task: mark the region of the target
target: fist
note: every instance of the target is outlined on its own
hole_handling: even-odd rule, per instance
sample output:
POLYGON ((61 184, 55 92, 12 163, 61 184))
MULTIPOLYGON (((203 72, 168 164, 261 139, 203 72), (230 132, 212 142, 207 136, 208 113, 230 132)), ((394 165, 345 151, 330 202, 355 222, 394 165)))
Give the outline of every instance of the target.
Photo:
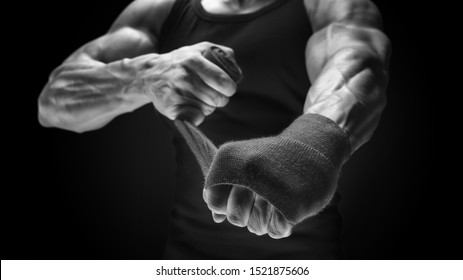
POLYGON ((133 59, 138 63, 137 76, 134 83, 137 89, 152 101, 158 112, 172 120, 179 119, 188 120, 197 126, 218 107, 223 107, 228 103, 229 99, 236 91, 237 85, 229 75, 218 66, 203 56, 213 46, 221 48, 229 57, 234 57, 233 50, 227 47, 213 44, 208 42, 204 42, 189 46, 183 47, 162 55, 150 54, 133 59))
POLYGON ((291 235, 293 227, 276 208, 254 192, 246 188, 239 186, 233 186, 232 185, 205 189, 203 191, 203 198, 211 212, 213 218, 216 223, 220 223, 226 220, 232 224, 239 227, 246 227, 250 232, 260 236, 266 234, 275 239, 284 238, 291 235))
POLYGON ((289 236, 294 225, 321 212, 331 201, 336 191, 338 178, 343 164, 350 154, 350 145, 348 136, 335 122, 323 116, 311 114, 307 114, 299 117, 279 135, 225 143, 218 148, 207 171, 205 182, 204 198, 216 221, 220 222, 226 219, 235 226, 247 226, 250 231, 260 235, 267 233, 272 237, 277 238, 289 236))

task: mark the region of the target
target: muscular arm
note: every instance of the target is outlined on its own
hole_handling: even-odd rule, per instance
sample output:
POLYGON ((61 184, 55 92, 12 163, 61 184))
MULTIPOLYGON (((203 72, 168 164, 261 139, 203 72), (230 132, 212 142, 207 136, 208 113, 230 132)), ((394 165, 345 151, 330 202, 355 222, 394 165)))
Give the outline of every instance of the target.
POLYGON ((139 69, 146 60, 141 59, 134 61, 128 59, 146 54, 157 52, 158 38, 162 24, 172 5, 173 0, 139 0, 133 2, 121 15, 115 22, 107 34, 81 47, 53 71, 39 98, 39 122, 45 126, 53 126, 78 132, 101 128, 119 114, 131 111, 151 101, 141 92, 136 90, 131 86, 139 69))
POLYGON ((381 16, 375 5, 368 0, 318 0, 314 1, 306 0, 306 6, 309 17, 315 32, 308 42, 306 49, 306 59, 307 67, 312 86, 309 91, 304 108, 304 113, 315 113, 330 118, 348 133, 351 145, 351 151, 353 152, 370 139, 379 121, 381 113, 386 104, 385 90, 388 78, 388 63, 390 51, 389 39, 381 32, 381 16))
POLYGON ((206 177, 204 198, 218 223, 226 219, 236 226, 247 226, 249 231, 260 235, 268 233, 273 239, 289 236, 294 225, 309 217, 316 215, 330 202, 336 190, 338 177, 343 164, 351 154, 371 137, 386 103, 385 92, 387 81, 387 66, 390 49, 388 39, 380 30, 381 26, 380 14, 374 5, 367 0, 305 0, 307 11, 315 32, 308 42, 306 49, 306 59, 308 72, 312 85, 309 90, 304 108, 304 113, 278 136, 228 143, 219 148, 206 177))

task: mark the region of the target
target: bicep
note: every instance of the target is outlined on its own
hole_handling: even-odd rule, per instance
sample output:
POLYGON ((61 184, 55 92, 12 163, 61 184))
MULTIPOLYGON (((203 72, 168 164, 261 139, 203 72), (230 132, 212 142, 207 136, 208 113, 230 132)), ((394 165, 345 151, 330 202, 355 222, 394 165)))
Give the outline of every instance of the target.
POLYGON ((150 53, 154 53, 158 51, 158 43, 161 29, 163 23, 167 17, 175 0, 136 0, 129 5, 114 22, 108 32, 104 35, 86 44, 73 53, 65 62, 74 61, 83 62, 108 63, 126 58, 130 58, 150 53))
POLYGON ((313 6, 308 11, 311 23, 316 31, 307 43, 306 52, 306 62, 309 75, 312 82, 319 74, 328 61, 332 60, 335 56, 348 58, 352 60, 369 62, 376 61, 377 64, 387 68, 390 50, 390 44, 388 39, 381 30, 381 16, 378 10, 374 4, 367 0, 320 0, 310 2, 319 4, 313 6), (354 52, 358 55, 352 56, 346 56, 338 55, 347 52, 354 52))
POLYGON ((323 115, 331 119, 347 132, 351 141, 352 151, 354 151, 369 139, 378 123, 382 111, 386 104, 385 93, 388 77, 387 73, 390 50, 390 45, 389 41, 380 28, 380 15, 376 8, 370 6, 371 2, 366 0, 314 0, 319 3, 313 12, 311 19, 316 31, 309 40, 306 49, 306 63, 308 72, 312 85, 308 93, 304 109, 304 113, 315 113, 323 115), (337 2, 338 6, 334 6, 337 2))
POLYGON ((151 39, 150 36, 139 30, 129 27, 123 27, 102 36, 84 45, 71 55, 65 62, 88 62, 92 61, 104 63, 108 63, 126 58, 130 58, 152 52, 157 52, 156 42, 151 39))
POLYGON ((314 31, 318 31, 324 28, 330 24, 336 22, 340 23, 345 22, 362 26, 374 27, 380 29, 382 28, 382 18, 380 12, 374 3, 369 0, 304 0, 310 22, 314 31))
POLYGON ((309 76, 312 82, 316 79, 324 67, 331 61, 335 61, 340 66, 345 63, 354 62, 363 63, 376 67, 387 69, 390 53, 390 42, 386 35, 378 29, 358 26, 351 26, 333 23, 319 31, 310 38, 307 44, 306 51, 306 63, 309 76), (345 55, 347 52, 354 55, 345 55))

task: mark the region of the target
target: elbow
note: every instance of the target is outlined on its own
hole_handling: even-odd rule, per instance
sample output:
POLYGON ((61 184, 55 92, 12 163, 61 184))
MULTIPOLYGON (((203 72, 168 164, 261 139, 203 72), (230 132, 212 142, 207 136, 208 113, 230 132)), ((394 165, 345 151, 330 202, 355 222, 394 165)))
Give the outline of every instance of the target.
POLYGON ((41 126, 47 128, 57 128, 78 133, 81 133, 87 131, 75 121, 72 121, 69 117, 65 117, 64 114, 57 105, 50 101, 48 97, 42 93, 38 100, 38 121, 41 126))
POLYGON ((78 125, 75 123, 58 120, 58 119, 54 117, 50 117, 50 114, 45 112, 41 110, 39 105, 38 120, 39 124, 43 127, 48 128, 56 128, 73 132, 78 133, 82 133, 90 130, 78 125))
POLYGON ((40 125, 47 128, 52 127, 57 127, 56 118, 57 117, 54 117, 56 110, 55 106, 52 103, 50 99, 47 95, 46 92, 42 92, 39 97, 38 100, 38 120, 40 125))
POLYGON ((46 113, 44 113, 44 108, 39 105, 38 114, 38 121, 41 126, 47 128, 51 127, 55 127, 50 119, 51 118, 48 118, 46 113))

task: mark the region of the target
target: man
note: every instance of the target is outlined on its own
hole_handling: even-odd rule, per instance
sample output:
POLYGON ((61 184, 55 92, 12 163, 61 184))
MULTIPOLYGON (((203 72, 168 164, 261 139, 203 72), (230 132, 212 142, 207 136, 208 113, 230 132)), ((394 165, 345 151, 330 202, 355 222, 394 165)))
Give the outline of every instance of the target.
POLYGON ((175 205, 172 211, 170 234, 165 258, 194 258, 316 258, 320 259, 341 257, 340 237, 341 219, 336 207, 340 196, 334 192, 340 169, 354 151, 370 139, 386 104, 385 93, 390 46, 387 38, 381 31, 381 18, 376 6, 367 0, 137 0, 130 5, 115 22, 107 34, 81 47, 53 72, 39 99, 39 119, 42 125, 82 132, 100 128, 119 115, 152 103, 174 133, 173 143, 177 160, 175 205), (203 168, 205 177, 185 141, 169 120, 185 119, 198 126, 219 148, 208 165, 203 168), (245 78, 239 85, 222 69, 203 56, 214 45, 231 55, 235 55, 245 78))

